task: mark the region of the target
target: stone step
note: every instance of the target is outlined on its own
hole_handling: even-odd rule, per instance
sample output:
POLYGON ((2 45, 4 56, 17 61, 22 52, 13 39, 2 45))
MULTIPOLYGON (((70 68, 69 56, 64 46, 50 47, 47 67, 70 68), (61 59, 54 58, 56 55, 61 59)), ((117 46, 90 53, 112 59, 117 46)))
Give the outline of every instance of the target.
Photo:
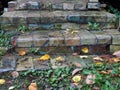
POLYGON ((81 30, 66 30, 54 31, 50 32, 52 31, 45 32, 35 31, 29 33, 25 33, 15 38, 16 47, 24 47, 22 48, 26 47, 28 48, 32 46, 33 47, 39 47, 58 46, 62 47, 60 46, 73 46, 90 45, 101 45, 101 44, 105 45, 114 44, 118 42, 117 40, 118 40, 120 36, 119 37, 120 32, 116 31, 114 30, 116 29, 112 29, 113 31, 118 32, 115 37, 114 35, 113 37, 113 34, 108 33, 112 30, 99 31, 95 31, 81 30))
MULTIPOLYGON (((72 27, 74 29, 86 28, 84 29, 88 28, 88 22, 92 22, 94 24, 100 24, 98 25, 99 27, 97 28, 117 28, 118 26, 118 19, 117 21, 115 15, 111 14, 107 12, 101 11, 14 11, 12 12, 5 12, 0 18, 1 23, 1 27, 5 30, 15 30, 17 29, 19 25, 23 24, 24 25, 30 29, 34 28, 33 29, 33 30, 37 28, 38 29, 66 29, 70 27, 70 28, 72 27), (79 28, 76 28, 77 27, 79 28)), ((90 27, 94 27, 93 25, 90 27)))
POLYGON ((93 10, 98 9, 102 8, 101 7, 101 5, 98 0, 97 1, 91 0, 93 1, 89 0, 68 0, 70 1, 64 0, 46 0, 48 1, 44 0, 19 0, 15 1, 12 1, 8 3, 9 9, 9 11, 18 10, 82 10, 95 9, 93 10))

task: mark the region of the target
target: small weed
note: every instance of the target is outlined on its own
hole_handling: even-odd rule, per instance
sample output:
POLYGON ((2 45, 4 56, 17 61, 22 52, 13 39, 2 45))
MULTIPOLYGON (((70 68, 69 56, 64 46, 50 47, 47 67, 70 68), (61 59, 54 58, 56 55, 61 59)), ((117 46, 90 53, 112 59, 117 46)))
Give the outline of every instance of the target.
POLYGON ((23 33, 28 31, 29 29, 24 25, 19 25, 17 31, 19 31, 23 33))
POLYGON ((97 23, 88 22, 88 29, 91 30, 101 30, 100 25, 101 24, 97 23))

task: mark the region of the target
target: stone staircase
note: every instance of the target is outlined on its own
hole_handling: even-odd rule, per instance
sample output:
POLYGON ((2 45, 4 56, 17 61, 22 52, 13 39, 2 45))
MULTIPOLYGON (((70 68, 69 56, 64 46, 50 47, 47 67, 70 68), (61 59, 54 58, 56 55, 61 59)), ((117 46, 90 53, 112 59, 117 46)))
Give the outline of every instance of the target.
POLYGON ((19 0, 15 1, 12 1, 8 3, 8 12, 5 12, 0 18, 1 24, 1 28, 6 31, 9 32, 15 32, 19 33, 17 34, 11 38, 11 43, 17 52, 21 50, 26 50, 26 52, 29 52, 29 48, 31 47, 35 47, 43 49, 40 51, 48 52, 53 54, 62 53, 71 53, 76 52, 80 54, 86 54, 81 51, 82 46, 83 47, 87 47, 89 50, 88 54, 105 53, 110 51, 113 52, 115 47, 120 48, 120 33, 117 29, 119 26, 119 20, 117 20, 115 15, 107 12, 103 10, 104 4, 100 4, 98 0, 46 0, 19 0), (22 31, 22 29, 24 30, 26 31, 22 31))

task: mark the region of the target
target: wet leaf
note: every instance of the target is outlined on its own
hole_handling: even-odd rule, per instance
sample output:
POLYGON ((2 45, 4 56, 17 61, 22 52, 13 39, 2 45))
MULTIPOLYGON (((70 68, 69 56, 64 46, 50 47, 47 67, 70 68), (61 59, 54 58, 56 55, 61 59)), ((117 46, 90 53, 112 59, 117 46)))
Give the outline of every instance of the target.
POLYGON ((23 56, 27 53, 23 50, 22 50, 18 52, 20 56, 23 56))
POLYGON ((80 55, 79 57, 83 59, 87 59, 89 57, 86 55, 80 55))
POLYGON ((47 61, 45 60, 50 60, 50 55, 48 54, 46 54, 42 56, 41 55, 40 60, 47 61))
POLYGON ((74 62, 73 65, 80 68, 81 67, 83 66, 78 62, 74 62))
POLYGON ((96 76, 93 74, 89 74, 86 79, 86 84, 91 85, 89 84, 94 84, 95 82, 96 76))
POLYGON ((80 68, 77 68, 72 71, 72 75, 74 75, 83 69, 80 68))
POLYGON ((77 75, 73 77, 72 80, 74 83, 79 83, 81 80, 81 76, 79 75, 77 75))
POLYGON ((14 71, 11 73, 13 78, 17 78, 19 75, 20 74, 16 71, 14 71))
POLYGON ((31 83, 28 88, 28 90, 39 90, 37 88, 37 84, 35 83, 31 83))
POLYGON ((89 51, 90 50, 86 47, 82 47, 81 51, 84 53, 88 53, 89 51))
POLYGON ((8 90, 12 90, 15 89, 15 86, 10 86, 8 90))
POLYGON ((6 80, 5 82, 5 79, 0 79, 0 85, 5 84, 6 80))
POLYGON ((101 57, 97 56, 98 57, 94 57, 93 60, 98 61, 104 61, 101 57))

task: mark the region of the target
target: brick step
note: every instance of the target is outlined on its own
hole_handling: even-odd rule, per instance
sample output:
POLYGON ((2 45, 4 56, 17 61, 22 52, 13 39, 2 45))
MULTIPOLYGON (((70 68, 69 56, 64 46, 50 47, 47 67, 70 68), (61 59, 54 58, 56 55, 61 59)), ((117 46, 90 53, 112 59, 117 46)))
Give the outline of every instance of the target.
POLYGON ((111 14, 107 12, 101 11, 14 11, 12 12, 5 12, 0 18, 1 23, 1 27, 5 30, 16 30, 20 24, 22 24, 31 29, 32 26, 33 30, 35 29, 33 28, 42 29, 67 29, 69 27, 76 27, 76 26, 80 28, 85 28, 85 30, 88 26, 88 22, 96 23, 99 24, 100 27, 105 28, 117 28, 118 21, 116 19, 115 15, 111 14), (64 28, 65 27, 67 28, 64 28))
POLYGON ((120 36, 120 32, 114 29, 111 30, 97 31, 78 30, 71 31, 67 30, 45 32, 35 31, 29 33, 25 33, 21 35, 20 35, 14 39, 14 43, 16 43, 16 47, 21 47, 26 48, 24 47, 28 48, 32 46, 35 47, 45 47, 52 46, 50 47, 55 46, 73 46, 90 45, 99 45, 103 44, 104 45, 108 45, 112 44, 115 45, 120 44, 119 40, 120 36))
POLYGON ((16 1, 12 1, 8 3, 9 9, 9 11, 18 10, 81 10, 96 9, 100 9, 101 7, 101 5, 98 0, 83 0, 85 1, 81 0, 68 0, 70 1, 64 0, 46 0, 48 1, 44 0, 18 0, 16 1))

